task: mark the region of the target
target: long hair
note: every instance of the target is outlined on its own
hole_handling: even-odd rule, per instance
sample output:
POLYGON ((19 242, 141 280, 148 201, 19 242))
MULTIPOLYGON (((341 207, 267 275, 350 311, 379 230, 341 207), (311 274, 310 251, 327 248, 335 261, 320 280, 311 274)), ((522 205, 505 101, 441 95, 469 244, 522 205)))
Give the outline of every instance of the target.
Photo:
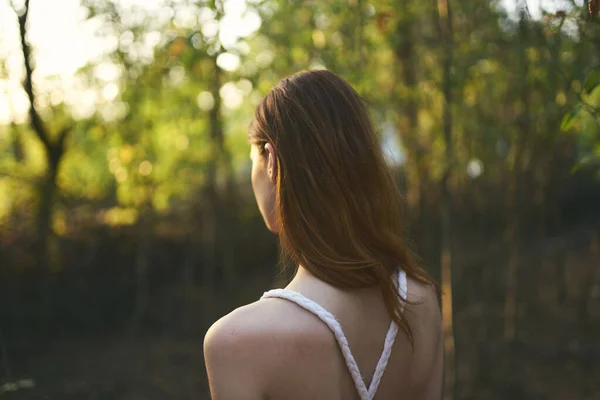
POLYGON ((356 289, 379 286, 389 315, 408 336, 413 344, 413 332, 401 312, 401 302, 396 280, 398 268, 402 268, 411 279, 438 287, 425 271, 418 266, 403 237, 404 224, 401 195, 391 171, 386 164, 379 140, 361 98, 346 81, 330 72, 323 70, 299 72, 283 80, 268 93, 257 108, 249 130, 249 141, 259 146, 262 155, 265 143, 272 143, 277 150, 276 211, 282 252, 294 263, 302 266, 315 276, 329 284, 342 289, 356 289))

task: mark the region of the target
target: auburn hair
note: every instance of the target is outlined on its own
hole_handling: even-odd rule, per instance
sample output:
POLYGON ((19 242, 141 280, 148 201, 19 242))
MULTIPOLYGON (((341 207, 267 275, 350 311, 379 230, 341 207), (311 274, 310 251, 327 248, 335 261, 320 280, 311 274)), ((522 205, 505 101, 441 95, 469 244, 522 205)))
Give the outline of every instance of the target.
POLYGON ((402 197, 381 148, 380 141, 361 98, 345 80, 326 70, 301 71, 281 81, 266 96, 258 106, 249 130, 249 142, 258 145, 263 157, 265 143, 271 143, 276 149, 277 156, 276 199, 276 211, 282 252, 294 263, 302 266, 315 276, 329 284, 342 289, 356 289, 379 286, 389 315, 408 336, 413 344, 413 332, 401 312, 401 302, 396 280, 398 268, 402 268, 408 277, 422 283, 438 287, 425 271, 418 266, 412 253, 405 242, 402 197))

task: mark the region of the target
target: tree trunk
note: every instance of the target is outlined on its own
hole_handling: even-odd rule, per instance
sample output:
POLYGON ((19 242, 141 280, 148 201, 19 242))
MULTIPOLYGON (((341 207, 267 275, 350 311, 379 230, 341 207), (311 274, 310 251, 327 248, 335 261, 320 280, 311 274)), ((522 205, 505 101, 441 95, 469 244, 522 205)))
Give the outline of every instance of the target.
POLYGON ((48 253, 51 230, 54 199, 57 191, 57 184, 58 172, 62 155, 62 149, 51 149, 46 152, 50 152, 47 157, 47 169, 46 174, 40 188, 39 197, 39 203, 37 215, 37 254, 40 265, 46 267, 50 266, 49 254, 48 253))
MULTIPOLYGON (((190 226, 190 231, 188 235, 188 241, 187 248, 182 270, 181 281, 181 285, 184 290, 195 286, 196 272, 196 267, 199 243, 198 242, 198 230, 196 226, 201 219, 197 218, 192 218, 190 226)), ((190 211, 195 217, 194 209, 190 211)))
POLYGON ((152 233, 153 229, 153 217, 152 196, 150 193, 143 207, 142 215, 139 224, 139 240, 138 249, 136 257, 136 294, 133 311, 129 324, 129 339, 133 340, 138 332, 147 308, 149 294, 148 279, 148 274, 150 266, 152 233))
POLYGON ((555 257, 557 276, 557 300, 559 305, 565 305, 567 301, 568 282, 567 281, 567 267, 568 245, 567 241, 565 237, 560 237, 557 244, 556 254, 555 257))
POLYGON ((517 311, 518 274, 520 259, 520 219, 522 202, 521 201, 521 181, 523 173, 522 161, 527 139, 530 134, 528 78, 529 68, 525 46, 527 42, 528 30, 525 14, 524 5, 520 17, 519 29, 521 38, 521 50, 520 55, 521 73, 519 77, 521 90, 519 96, 523 109, 518 117, 517 137, 514 141, 512 150, 513 158, 513 167, 509 182, 507 193, 507 203, 508 207, 506 239, 508 244, 508 259, 505 302, 504 307, 504 337, 507 342, 512 342, 516 335, 517 311))
POLYGON ((359 22, 358 23, 358 29, 356 29, 357 38, 358 58, 358 65, 356 69, 362 73, 364 73, 365 69, 365 60, 366 62, 365 49, 364 31, 365 27, 365 11, 364 7, 363 0, 357 0, 357 10, 359 22))
POLYGON ((6 381, 11 382, 13 378, 10 362, 8 357, 7 346, 5 342, 2 328, 0 328, 0 348, 1 352, 0 357, 2 361, 4 372, 4 376, 3 380, 6 381))
POLYGON ((34 248, 38 267, 41 275, 39 291, 40 299, 40 333, 44 336, 50 308, 49 304, 50 298, 50 270, 51 263, 49 251, 49 243, 51 239, 51 231, 54 200, 57 189, 57 180, 60 164, 65 151, 65 141, 70 128, 61 130, 55 140, 52 140, 49 130, 36 109, 36 101, 32 78, 33 74, 33 69, 31 61, 31 48, 27 40, 28 19, 30 7, 30 0, 25 0, 23 8, 15 11, 18 16, 19 35, 24 64, 25 76, 23 83, 23 87, 27 95, 29 103, 29 121, 33 131, 42 144, 45 153, 47 164, 46 172, 40 187, 38 208, 36 215, 36 222, 37 234, 34 248))
POLYGON ((591 240, 590 249, 590 263, 587 274, 587 279, 585 280, 579 307, 579 317, 580 321, 585 321, 590 315, 590 310, 594 301, 600 296, 600 234, 596 234, 591 240))
POLYGON ((51 290, 52 268, 55 254, 51 254, 50 250, 52 227, 52 221, 54 200, 57 189, 57 178, 59 162, 63 155, 57 155, 57 157, 48 156, 48 170, 40 187, 38 209, 36 218, 37 228, 37 233, 34 247, 37 262, 36 263, 39 270, 39 303, 40 333, 45 337, 48 323, 51 317, 52 302, 51 290))
POLYGON ((220 209, 218 187, 218 175, 221 158, 221 149, 223 145, 223 135, 221 115, 221 100, 220 96, 221 76, 221 71, 217 64, 215 55, 213 59, 213 75, 212 80, 211 93, 214 99, 214 105, 209 114, 209 129, 212 149, 207 170, 207 180, 205 190, 203 191, 202 212, 203 264, 203 287, 211 287, 215 285, 217 262, 216 248, 217 246, 217 222, 220 216, 220 209))
POLYGON ((410 9, 410 2, 402 1, 401 19, 398 24, 395 34, 397 42, 394 49, 397 61, 396 66, 396 80, 403 83, 408 94, 403 100, 403 110, 397 122, 397 127, 399 138, 406 151, 406 160, 404 166, 404 171, 406 179, 406 197, 413 228, 413 234, 418 244, 423 245, 424 238, 421 233, 423 206, 422 186, 424 177, 422 173, 422 165, 423 153, 418 136, 417 80, 417 66, 414 48, 413 22, 413 15, 410 9))
POLYGON ((10 133, 12 137, 11 139, 12 145, 12 149, 14 158, 17 164, 23 161, 25 157, 22 140, 17 124, 13 121, 11 121, 10 128, 10 133))
POLYGON ((442 204, 441 255, 440 259, 441 265, 441 283, 443 294, 442 308, 444 335, 445 367, 444 392, 444 399, 450 400, 455 397, 456 385, 456 373, 455 344, 453 324, 452 270, 452 201, 450 185, 450 180, 454 164, 454 158, 452 128, 452 111, 453 99, 452 94, 453 32, 450 0, 437 0, 438 22, 438 32, 440 36, 440 41, 444 46, 444 80, 443 84, 444 110, 443 126, 445 150, 445 169, 442 181, 442 204))
POLYGON ((509 184, 507 192, 508 218, 506 234, 506 238, 508 246, 508 260, 506 280, 506 289, 504 307, 504 337, 506 341, 510 342, 515 339, 517 301, 516 297, 518 280, 517 275, 519 260, 519 226, 518 209, 516 205, 517 189, 516 190, 518 176, 514 172, 509 184))
POLYGON ((211 90, 214 100, 214 105, 209 114, 209 129, 212 149, 211 158, 208 163, 206 187, 203 191, 202 212, 203 261, 202 280, 206 306, 204 310, 205 321, 213 322, 215 308, 208 302, 211 292, 217 283, 217 268, 220 254, 222 262, 222 271, 227 285, 233 284, 236 277, 234 255, 235 251, 234 242, 231 237, 229 210, 230 204, 222 204, 234 201, 231 158, 225 144, 221 111, 222 105, 220 95, 220 90, 222 82, 222 72, 216 61, 216 55, 213 59, 213 73, 211 90), (217 247, 222 245, 222 246, 232 246, 220 252, 217 247))
POLYGON ((224 281, 226 285, 235 285, 237 278, 237 272, 235 266, 235 253, 236 235, 232 226, 235 221, 235 211, 237 207, 237 192, 234 182, 233 169, 231 155, 226 145, 223 129, 223 122, 221 114, 222 106, 220 95, 220 90, 222 82, 222 72, 214 57, 214 73, 212 91, 215 101, 214 106, 210 114, 210 125, 211 139, 214 146, 214 163, 211 169, 212 176, 210 181, 213 187, 211 195, 213 218, 215 239, 221 246, 221 258, 224 281))

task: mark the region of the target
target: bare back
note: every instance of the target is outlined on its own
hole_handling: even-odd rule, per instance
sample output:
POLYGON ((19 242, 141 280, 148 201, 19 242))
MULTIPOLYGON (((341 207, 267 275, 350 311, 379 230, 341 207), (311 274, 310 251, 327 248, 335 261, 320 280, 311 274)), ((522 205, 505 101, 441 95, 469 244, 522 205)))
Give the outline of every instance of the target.
MULTIPOLYGON (((259 398, 280 399, 358 399, 364 398, 385 399, 424 399, 438 400, 441 395, 443 357, 441 319, 436 295, 434 289, 408 279, 408 302, 403 311, 414 333, 414 351, 405 333, 401 331, 396 335, 388 362, 374 397, 362 397, 353 379, 334 333, 319 317, 294 303, 280 298, 267 298, 237 310, 223 319, 222 331, 234 331, 237 338, 246 342, 240 349, 250 346, 258 356, 255 360, 254 381, 260 382, 259 398)), ((377 288, 348 291, 335 288, 300 270, 296 277, 286 289, 300 294, 332 314, 339 323, 353 357, 367 388, 371 384, 391 323, 380 292, 377 288)), ((216 396, 213 390, 213 399, 229 398, 216 396)))

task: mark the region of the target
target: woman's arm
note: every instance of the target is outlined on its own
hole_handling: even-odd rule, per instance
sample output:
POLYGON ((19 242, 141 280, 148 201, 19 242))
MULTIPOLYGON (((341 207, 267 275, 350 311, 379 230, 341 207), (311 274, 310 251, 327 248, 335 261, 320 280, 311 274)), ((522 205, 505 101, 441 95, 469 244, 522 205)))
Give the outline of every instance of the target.
POLYGON ((242 326, 237 327, 235 322, 225 317, 213 325, 207 333, 204 342, 204 356, 212 400, 261 400, 265 398, 261 385, 263 380, 260 375, 261 374, 260 361, 254 351, 257 347, 248 333, 242 326))
POLYGON ((430 400, 438 400, 442 398, 443 385, 444 367, 444 356, 443 343, 444 337, 443 330, 439 329, 438 338, 436 346, 436 355, 433 368, 431 380, 429 387, 428 393, 426 398, 430 400))

